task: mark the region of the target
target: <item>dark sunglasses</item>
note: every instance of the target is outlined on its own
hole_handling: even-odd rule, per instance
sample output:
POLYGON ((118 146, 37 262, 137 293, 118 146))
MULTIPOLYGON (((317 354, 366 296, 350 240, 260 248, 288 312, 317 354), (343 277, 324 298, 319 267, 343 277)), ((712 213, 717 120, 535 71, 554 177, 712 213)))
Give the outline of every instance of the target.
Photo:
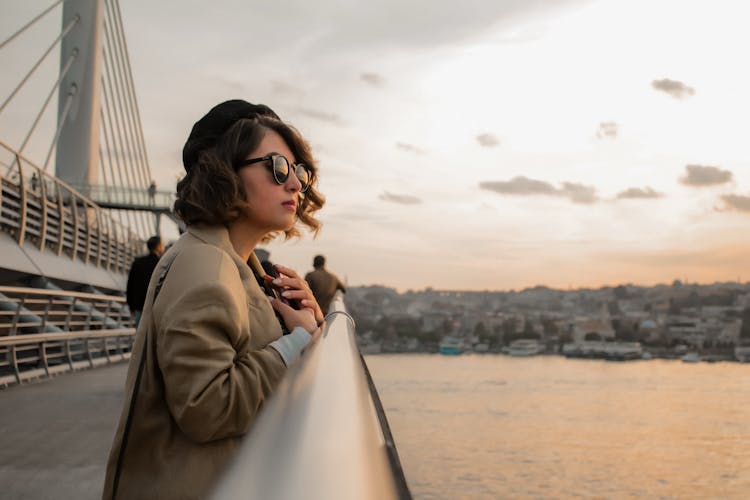
MULTIPOLYGON (((290 164, 286 157, 277 153, 271 153, 262 157, 247 159, 240 162, 235 168, 239 168, 261 162, 266 162, 266 166, 270 169, 273 175, 275 182, 281 185, 287 181, 291 170, 290 164)), ((313 175, 310 169, 302 163, 297 163, 292 165, 294 168, 294 172, 301 185, 301 192, 305 192, 309 187, 312 182, 313 175)))

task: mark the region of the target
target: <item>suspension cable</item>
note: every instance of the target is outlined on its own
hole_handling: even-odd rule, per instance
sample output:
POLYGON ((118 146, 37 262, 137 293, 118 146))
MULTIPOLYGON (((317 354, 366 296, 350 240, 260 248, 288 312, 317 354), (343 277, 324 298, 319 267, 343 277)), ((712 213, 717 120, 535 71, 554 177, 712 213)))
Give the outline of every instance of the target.
POLYGON ((55 7, 60 4, 64 0, 58 0, 38 15, 21 28, 0 44, 0 49, 4 48, 8 44, 14 39, 35 23, 42 18, 55 7))
MULTIPOLYGON (((66 64, 61 72, 59 77, 52 87, 40 110, 18 150, 18 153, 22 153, 36 128, 54 94, 55 94, 61 81, 65 76, 69 70, 78 54, 78 49, 74 49, 66 64)), ((8 170, 10 171, 17 162, 18 156, 15 156, 8 170)))
POLYGON ((80 20, 80 16, 76 15, 68 24, 58 37, 54 41, 52 44, 45 52, 10 95, 0 107, 0 114, 8 104, 46 58, 52 50, 69 32, 80 20))
POLYGON ((23 152, 29 140, 40 120, 53 96, 58 89, 59 85, 70 69, 79 52, 77 48, 72 52, 58 78, 44 102, 31 127, 23 141, 19 149, 19 152, 23 152))
POLYGON ((55 135, 49 150, 43 166, 44 173, 47 171, 52 153, 59 139, 63 125, 64 125, 71 107, 73 98, 77 92, 77 85, 72 83, 68 92, 66 101, 60 119, 59 119, 55 135))
MULTIPOLYGON (((102 135, 104 138, 105 146, 107 153, 108 164, 112 180, 112 184, 115 194, 117 191, 117 185, 114 167, 113 167, 111 159, 108 137, 107 136, 107 129, 104 111, 104 106, 100 106, 100 112, 102 128, 102 135)), ((122 215, 121 210, 117 210, 117 216, 120 222, 120 227, 125 225, 122 215)), ((104 88, 103 76, 102 78, 102 90, 104 88)), ((102 150, 100 145, 100 157, 102 154, 102 150)))
MULTIPOLYGON (((105 129, 105 144, 110 167, 112 171, 113 184, 115 177, 115 171, 119 180, 121 189, 126 185, 122 177, 122 171, 118 168, 116 168, 112 159, 112 147, 115 147, 114 143, 115 141, 115 135, 112 124, 112 120, 109 102, 109 95, 104 80, 104 76, 102 76, 102 111, 106 106, 106 113, 107 121, 102 123, 105 129), (112 146, 110 142, 106 133, 107 129, 109 131, 109 135, 112 139, 112 146), (107 122, 109 125, 107 128, 107 122)), ((101 112, 104 116, 104 111, 101 112)))
POLYGON ((137 138, 138 151, 145 179, 150 183, 152 179, 142 129, 142 124, 138 108, 138 102, 135 92, 135 88, 132 76, 132 71, 122 19, 118 0, 111 0, 113 14, 116 24, 116 31, 119 36, 120 43, 118 45, 122 54, 121 57, 124 62, 125 74, 130 106, 131 119, 135 126, 135 134, 137 138))
MULTIPOLYGON (((122 153, 125 151, 125 146, 123 145, 122 132, 119 121, 117 118, 118 114, 115 98, 115 92, 112 87, 112 83, 113 79, 110 75, 110 57, 105 49, 103 56, 106 86, 104 94, 108 99, 108 114, 111 126, 110 130, 112 138, 113 144, 122 153), (115 119, 112 118, 112 112, 115 112, 115 119)), ((115 154, 117 168, 120 173, 124 175, 127 180, 122 187, 130 187, 133 185, 128 170, 122 168, 120 158, 123 154, 115 154)))
MULTIPOLYGON (((107 151, 111 164, 118 175, 121 189, 127 189, 130 180, 127 183, 123 180, 123 169, 120 163, 119 155, 115 150, 114 161, 112 161, 113 152, 111 147, 117 148, 117 143, 118 134, 115 133, 115 125, 118 125, 112 117, 112 112, 113 106, 110 101, 112 101, 111 90, 111 85, 105 85, 106 78, 102 74, 102 81, 103 99, 102 104, 106 104, 107 110, 107 119, 109 126, 110 137, 112 141, 111 146, 107 140, 107 151)), ((125 216, 130 231, 135 230, 137 233, 142 234, 137 219, 134 221, 132 211, 126 211, 125 216)), ((106 73, 109 73, 106 50, 103 55, 104 64, 106 73)), ((126 169, 124 173, 128 178, 126 169)))
MULTIPOLYGON (((107 1, 108 12, 105 18, 105 29, 112 59, 113 74, 116 76, 115 85, 117 89, 117 101, 119 105, 119 116, 121 120, 130 160, 126 167, 132 170, 134 187, 146 188, 150 181, 146 168, 139 153, 138 140, 133 123, 132 104, 124 71, 125 65, 122 48, 122 33, 111 8, 113 2, 107 1)), ((140 227, 150 232, 156 229, 152 219, 144 211, 140 211, 134 216, 140 220, 140 227)))
MULTIPOLYGON (((125 145, 131 165, 126 165, 126 168, 131 167, 137 167, 134 161, 135 157, 133 144, 131 144, 132 134, 132 127, 129 126, 128 117, 123 100, 124 91, 123 87, 119 61, 117 55, 116 44, 112 30, 109 23, 110 19, 110 15, 105 15, 104 30, 107 43, 106 48, 111 66, 110 67, 112 72, 109 79, 109 84, 114 85, 115 91, 114 95, 118 110, 117 114, 122 127, 121 133, 122 135, 121 139, 125 145)), ((133 180, 132 188, 144 187, 140 171, 136 168, 132 168, 133 180)))

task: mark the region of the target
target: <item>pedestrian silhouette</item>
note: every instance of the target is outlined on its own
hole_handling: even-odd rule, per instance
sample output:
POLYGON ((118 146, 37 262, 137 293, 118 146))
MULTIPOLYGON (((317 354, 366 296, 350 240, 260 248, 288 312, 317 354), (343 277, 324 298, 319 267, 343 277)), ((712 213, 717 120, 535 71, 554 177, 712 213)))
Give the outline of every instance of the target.
POLYGON ((324 313, 327 313, 331 302, 337 290, 340 290, 345 293, 346 289, 344 285, 335 274, 331 273, 325 269, 325 257, 322 255, 316 255, 313 261, 314 270, 308 273, 305 278, 309 285, 313 294, 324 313))
POLYGON ((151 205, 155 205, 156 187, 156 183, 152 179, 151 183, 148 188, 148 193, 151 205))
POLYGON ((139 322, 143 311, 148 287, 150 280, 159 259, 164 252, 164 246, 161 237, 157 236, 152 236, 147 242, 148 254, 135 259, 130 269, 128 278, 126 294, 127 302, 131 312, 134 316, 135 327, 137 328, 139 322))

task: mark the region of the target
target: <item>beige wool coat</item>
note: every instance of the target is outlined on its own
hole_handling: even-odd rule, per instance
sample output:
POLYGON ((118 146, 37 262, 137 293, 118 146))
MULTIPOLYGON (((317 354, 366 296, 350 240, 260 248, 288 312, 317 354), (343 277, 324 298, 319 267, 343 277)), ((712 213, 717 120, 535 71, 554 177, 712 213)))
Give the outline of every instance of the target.
MULTIPOLYGON (((108 461, 103 498, 123 500, 205 499, 238 447, 240 437, 248 432, 259 410, 287 371, 285 363, 277 351, 267 345, 282 335, 281 327, 270 304, 247 265, 233 249, 226 229, 222 227, 191 227, 161 259, 151 280, 127 375, 124 405, 108 461), (154 288, 167 265, 169 269, 154 303, 154 288)), ((261 267, 252 254, 255 266, 261 267)))

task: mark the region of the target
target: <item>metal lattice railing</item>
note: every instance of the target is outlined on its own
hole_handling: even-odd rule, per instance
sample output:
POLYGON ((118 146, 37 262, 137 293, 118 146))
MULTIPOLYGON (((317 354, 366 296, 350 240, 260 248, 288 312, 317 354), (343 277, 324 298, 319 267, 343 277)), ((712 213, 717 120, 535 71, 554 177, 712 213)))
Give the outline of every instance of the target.
POLYGON ((30 380, 51 376, 70 371, 95 367, 100 365, 129 359, 134 339, 134 328, 117 330, 107 330, 91 332, 73 332, 54 334, 37 334, 7 337, 0 337, 0 388, 30 380))
POLYGON ((9 233, 22 245, 27 240, 33 241, 40 250, 48 251, 116 272, 126 273, 131 262, 145 243, 131 231, 118 224, 98 206, 69 185, 57 178, 47 174, 40 168, 4 143, 0 141, 0 152, 13 158, 4 174, 0 175, 0 229, 9 233))
POLYGON ((0 286, 0 337, 42 333, 60 333, 73 331, 130 328, 134 325, 124 297, 98 294, 33 288, 0 286))
POLYGON ((123 297, 88 293, 17 287, 0 287, 0 387, 28 380, 73 370, 92 367, 129 358, 135 332, 129 310, 123 297))

